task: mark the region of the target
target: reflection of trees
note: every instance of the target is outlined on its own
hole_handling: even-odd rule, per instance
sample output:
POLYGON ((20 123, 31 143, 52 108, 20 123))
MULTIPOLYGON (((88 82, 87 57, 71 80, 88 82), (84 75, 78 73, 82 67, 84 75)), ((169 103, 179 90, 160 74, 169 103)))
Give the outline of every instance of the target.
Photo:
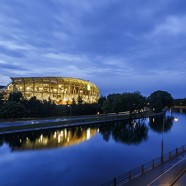
POLYGON ((158 133, 162 133, 163 131, 166 132, 170 131, 171 127, 172 129, 173 123, 173 119, 175 118, 171 117, 166 117, 166 119, 163 115, 162 117, 150 117, 149 120, 149 125, 152 130, 158 133), (164 121, 164 125, 163 127, 163 123, 164 121))
POLYGON ((175 113, 180 113, 178 114, 182 113, 186 114, 186 109, 176 108, 172 108, 171 111, 175 113))
POLYGON ((4 142, 3 138, 4 137, 0 135, 0 148, 2 146, 4 142))
POLYGON ((100 132, 103 136, 103 140, 104 138, 107 142, 112 134, 113 139, 117 142, 120 142, 128 144, 138 144, 144 140, 146 140, 148 136, 148 129, 146 125, 145 124, 144 120, 142 120, 138 119, 140 120, 135 121, 137 120, 126 121, 118 122, 117 124, 113 125, 108 124, 107 126, 101 127, 100 128, 100 132))

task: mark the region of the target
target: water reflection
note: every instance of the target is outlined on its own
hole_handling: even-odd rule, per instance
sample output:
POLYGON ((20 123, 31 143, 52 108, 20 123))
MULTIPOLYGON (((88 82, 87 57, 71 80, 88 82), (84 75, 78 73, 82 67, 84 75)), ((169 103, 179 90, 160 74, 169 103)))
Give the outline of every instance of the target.
POLYGON ((151 129, 155 132, 160 133, 165 132, 163 133, 170 131, 173 125, 174 117, 172 116, 165 117, 163 116, 161 117, 150 117, 149 119, 149 123, 150 129, 151 129))
POLYGON ((114 125, 105 125, 100 127, 100 132, 103 136, 103 139, 107 141, 108 141, 111 136, 116 142, 120 142, 128 144, 139 144, 139 143, 148 139, 148 128, 145 123, 145 120, 141 119, 136 120, 124 121, 118 123, 114 125))
POLYGON ((77 127, 54 130, 49 130, 29 132, 12 134, 2 135, 0 137, 0 147, 5 143, 7 143, 12 151, 22 150, 41 149, 63 147, 65 147, 81 143, 88 140, 94 136, 98 133, 103 136, 103 138, 105 141, 113 140, 116 142, 127 144, 138 144, 148 139, 148 132, 149 128, 158 133, 167 132, 172 128, 173 124, 174 117, 170 116, 165 118, 163 117, 153 117, 146 119, 129 120, 117 122, 101 124, 86 126, 77 127), (145 124, 149 121, 149 125, 145 124), (164 125, 162 124, 164 119, 164 125))
POLYGON ((3 143, 8 143, 12 151, 17 150, 41 149, 50 148, 63 147, 70 146, 76 144, 78 144, 84 141, 88 140, 95 135, 97 131, 93 127, 92 129, 88 128, 76 127, 74 128, 67 128, 59 130, 50 130, 40 131, 30 132, 24 133, 10 134, 3 136, 0 137, 0 145, 3 145, 3 143))
POLYGON ((115 123, 111 123, 95 125, 80 127, 66 128, 59 130, 49 130, 30 132, 23 133, 9 134, 0 137, 0 145, 3 145, 3 143, 7 143, 12 151, 22 150, 39 149, 53 148, 70 146, 81 143, 84 141, 88 140, 92 137, 98 132, 102 135, 104 140, 108 141, 111 135, 116 142, 120 142, 130 144, 137 144, 144 140, 146 140, 148 135, 148 129, 145 123, 145 120, 133 120, 129 121, 124 121, 115 123))

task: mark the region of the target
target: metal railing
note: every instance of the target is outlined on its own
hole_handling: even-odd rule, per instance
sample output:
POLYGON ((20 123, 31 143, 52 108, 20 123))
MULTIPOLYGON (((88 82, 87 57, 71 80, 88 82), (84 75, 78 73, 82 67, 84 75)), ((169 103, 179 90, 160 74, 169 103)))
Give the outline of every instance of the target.
POLYGON ((148 171, 149 171, 158 166, 161 165, 166 162, 186 152, 186 145, 184 145, 182 146, 171 151, 170 151, 162 156, 161 156, 157 158, 153 159, 150 161, 138 167, 123 174, 101 185, 104 186, 119 186, 131 181, 132 180, 137 177, 142 175, 148 171))
POLYGON ((139 118, 143 118, 157 115, 162 113, 160 113, 156 114, 148 112, 141 113, 137 114, 134 114, 130 115, 129 112, 125 112, 123 113, 118 113, 120 114, 112 113, 96 115, 90 116, 92 115, 81 117, 83 116, 64 118, 57 118, 46 120, 34 120, 34 122, 31 120, 27 120, 30 122, 22 121, 22 124, 12 125, 5 125, 0 127, 0 135, 5 133, 9 133, 31 131, 37 130, 42 129, 40 130, 55 128, 68 127, 73 126, 84 125, 108 122, 119 121, 129 119, 139 118))

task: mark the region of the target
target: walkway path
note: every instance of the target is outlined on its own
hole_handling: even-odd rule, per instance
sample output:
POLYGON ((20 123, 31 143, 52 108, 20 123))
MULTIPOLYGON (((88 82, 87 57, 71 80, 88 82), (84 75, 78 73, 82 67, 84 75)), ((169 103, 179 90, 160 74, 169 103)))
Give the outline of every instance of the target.
POLYGON ((126 186, 169 186, 182 185, 186 185, 186 172, 185 174, 186 166, 186 158, 185 156, 186 154, 184 154, 167 162, 162 165, 160 165, 153 169, 138 177, 126 184, 123 185, 126 186))

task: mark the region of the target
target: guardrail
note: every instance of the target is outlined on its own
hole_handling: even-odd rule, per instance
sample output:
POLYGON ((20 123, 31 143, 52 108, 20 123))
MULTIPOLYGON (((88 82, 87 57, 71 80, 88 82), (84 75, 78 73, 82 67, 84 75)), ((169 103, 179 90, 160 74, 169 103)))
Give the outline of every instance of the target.
MULTIPOLYGON (((55 128, 83 125, 95 123, 101 123, 106 122, 119 121, 131 118, 132 119, 136 117, 141 117, 142 115, 131 114, 133 115, 131 117, 128 113, 116 114, 115 113, 109 114, 110 113, 106 114, 97 115, 89 116, 91 115, 82 117, 83 116, 81 116, 69 118, 60 118, 45 120, 35 120, 23 121, 17 124, 5 124, 1 123, 0 130, 0 134, 10 133, 19 132, 23 131, 23 132, 27 131, 41 130, 55 128)), ((151 114, 149 113, 143 113, 143 117, 147 117, 151 114)))
POLYGON ((97 115, 80 117, 64 118, 60 118, 45 120, 29 120, 29 122, 24 121, 21 123, 11 125, 11 124, 8 125, 0 123, 1 124, 0 129, 0 134, 12 133, 19 132, 31 131, 38 130, 42 130, 54 128, 70 127, 82 125, 88 125, 88 124, 109 122, 118 121, 129 119, 145 118, 147 117, 159 115, 164 114, 164 112, 160 113, 143 112, 139 113, 132 113, 130 116, 129 112, 123 112, 125 113, 120 113, 118 114, 112 113, 97 115))
POLYGON ((150 161, 138 167, 123 174, 101 185, 104 186, 119 186, 131 181, 132 180, 137 177, 144 174, 145 172, 149 171, 158 166, 186 152, 186 145, 184 145, 182 146, 171 151, 170 151, 162 156, 161 156, 150 161))

